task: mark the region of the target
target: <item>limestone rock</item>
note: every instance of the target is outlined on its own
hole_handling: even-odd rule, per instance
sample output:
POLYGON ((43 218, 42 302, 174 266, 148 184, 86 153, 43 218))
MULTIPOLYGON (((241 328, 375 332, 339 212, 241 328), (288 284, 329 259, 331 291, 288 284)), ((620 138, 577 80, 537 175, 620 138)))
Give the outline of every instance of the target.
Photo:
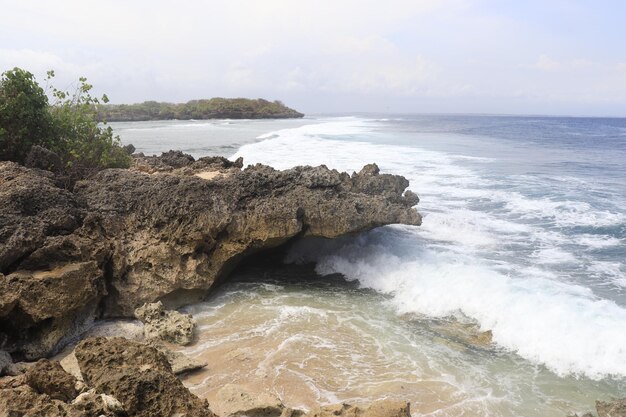
POLYGON ((11 357, 7 352, 3 351, 0 350, 0 376, 6 375, 10 374, 10 371, 13 366, 13 362, 11 357))
POLYGON ((121 403, 114 397, 104 394, 99 394, 93 389, 91 389, 78 395, 71 403, 75 409, 82 411, 91 416, 101 416, 110 417, 124 414, 125 412, 121 403))
POLYGON ((192 316, 188 314, 183 314, 176 311, 169 311, 164 309, 163 305, 160 301, 155 303, 147 303, 135 310, 135 317, 144 323, 144 335, 146 339, 153 339, 162 340, 182 345, 189 345, 193 340, 193 334, 195 326, 195 322, 192 316))
POLYGON ((0 346, 12 350, 19 346, 21 351, 27 359, 36 359, 54 351, 59 342, 67 335, 78 330, 89 322, 103 291, 102 272, 94 261, 80 263, 73 263, 45 271, 34 271, 20 270, 6 276, 0 275, 0 330, 0 346))
POLYGON ((598 417, 626 417, 626 398, 621 399, 609 402, 597 401, 596 406, 598 417))
POLYGON ((31 147, 25 161, 25 166, 32 168, 37 168, 54 172, 61 172, 63 169, 63 163, 60 157, 55 153, 38 145, 35 145, 31 147))
POLYGON ((63 369, 79 381, 84 381, 78 362, 75 355, 73 350, 59 361, 60 364, 63 369))
POLYGON ((404 191, 409 182, 402 177, 380 173, 374 164, 351 176, 325 167, 298 167, 283 171, 259 164, 242 169, 242 160, 232 162, 220 157, 194 158, 172 151, 161 157, 137 156, 134 169, 108 169, 77 183, 71 191, 62 188, 53 173, 37 169, 30 169, 11 162, 0 162, 0 349, 27 359, 35 359, 54 353, 95 318, 110 317, 133 317, 134 310, 146 303, 162 301, 167 308, 174 308, 202 296, 218 282, 223 281, 242 259, 259 251, 271 249, 303 236, 331 238, 356 233, 391 223, 419 225, 422 217, 411 207, 418 201, 416 195, 404 191), (197 177, 194 172, 219 171, 220 175, 208 180, 197 177))
POLYGON ((265 393, 251 393, 243 387, 235 384, 227 384, 217 392, 217 402, 219 409, 219 414, 223 417, 280 417, 285 408, 280 399, 273 395, 265 393))
POLYGON ((75 348, 75 354, 86 383, 100 392, 116 398, 122 405, 125 412, 130 415, 144 417, 160 415, 169 416, 173 415, 200 416, 214 417, 207 403, 194 395, 175 377, 166 358, 155 348, 122 338, 104 338, 99 337, 82 340, 75 348))
POLYGON ((43 359, 38 362, 26 372, 25 377, 26 383, 38 393, 48 395, 50 398, 66 402, 71 400, 78 395, 76 388, 76 379, 65 371, 58 362, 53 362, 46 359, 43 359))
POLYGON ((20 417, 25 416, 43 416, 84 417, 90 417, 92 416, 79 410, 70 405, 58 400, 52 399, 49 395, 36 393, 30 386, 25 385, 20 387, 12 389, 4 389, 0 390, 0 416, 20 417))
POLYGON ((155 348, 165 356, 171 367, 173 372, 177 375, 188 372, 200 369, 208 365, 207 363, 198 361, 189 357, 183 353, 171 350, 155 341, 149 341, 148 345, 155 348))
POLYGON ((411 417, 410 410, 410 405, 408 402, 396 400, 380 400, 372 402, 369 406, 363 407, 344 403, 320 407, 308 413, 306 417, 411 417))

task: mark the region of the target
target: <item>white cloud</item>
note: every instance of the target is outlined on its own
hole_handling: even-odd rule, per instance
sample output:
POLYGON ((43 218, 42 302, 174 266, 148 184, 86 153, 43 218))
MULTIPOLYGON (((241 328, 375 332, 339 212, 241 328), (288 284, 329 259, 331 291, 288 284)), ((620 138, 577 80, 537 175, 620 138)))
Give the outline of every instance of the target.
POLYGON ((0 0, 4 23, 0 27, 0 70, 20 65, 42 76, 47 69, 55 69, 60 82, 70 82, 85 74, 99 92, 107 92, 114 102, 130 102, 150 99, 178 101, 211 96, 248 96, 281 99, 305 111, 327 111, 331 101, 342 107, 331 110, 380 110, 392 107, 402 111, 430 111, 419 103, 438 101, 442 106, 431 111, 513 111, 523 104, 526 112, 535 113, 543 102, 561 103, 573 100, 593 106, 612 100, 616 102, 626 96, 623 64, 594 56, 596 49, 581 47, 573 33, 562 33, 560 38, 552 36, 552 27, 531 26, 513 14, 497 12, 474 0, 389 0, 385 2, 370 0, 237 0, 189 1, 173 4, 164 0, 88 2, 80 0, 60 0, 53 2, 0 0))
POLYGON ((544 54, 542 54, 536 62, 535 67, 541 70, 548 71, 554 71, 562 68, 562 64, 559 61, 555 60, 544 54))

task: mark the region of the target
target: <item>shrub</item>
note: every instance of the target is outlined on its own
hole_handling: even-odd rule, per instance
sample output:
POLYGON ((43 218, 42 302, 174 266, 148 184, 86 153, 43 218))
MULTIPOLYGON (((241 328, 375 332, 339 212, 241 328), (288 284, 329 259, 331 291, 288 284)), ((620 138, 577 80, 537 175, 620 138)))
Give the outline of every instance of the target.
POLYGON ((53 141, 53 123, 49 108, 48 99, 44 91, 37 83, 32 73, 19 68, 14 69, 3 73, 0 79, 0 160, 9 160, 17 162, 23 162, 31 147, 37 144, 46 147, 53 141))
MULTIPOLYGON (((46 88, 54 101, 51 105, 45 92, 35 80, 33 74, 18 68, 2 73, 0 81, 0 160, 10 160, 23 163, 32 146, 38 145, 57 153, 61 160, 65 173, 74 179, 81 178, 94 171, 104 168, 117 167, 129 167, 131 159, 127 152, 121 147, 119 139, 108 126, 98 124, 97 110, 98 104, 109 102, 105 94, 99 99, 90 95, 92 87, 83 76, 73 92, 59 90, 51 86, 46 88)), ((48 85, 54 76, 54 71, 49 71, 46 81, 48 85)))

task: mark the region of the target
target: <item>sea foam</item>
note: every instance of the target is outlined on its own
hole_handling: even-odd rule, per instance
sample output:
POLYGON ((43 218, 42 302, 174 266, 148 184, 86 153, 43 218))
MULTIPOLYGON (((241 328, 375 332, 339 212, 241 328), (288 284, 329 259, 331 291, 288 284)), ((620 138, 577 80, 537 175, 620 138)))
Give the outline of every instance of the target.
MULTIPOLYGON (((243 146, 233 158, 242 156, 247 163, 264 163, 283 169, 299 165, 325 165, 340 170, 357 171, 366 163, 377 162, 383 172, 405 175, 421 199, 419 210, 425 217, 421 228, 394 226, 378 229, 355 238, 315 242, 305 241, 294 247, 287 260, 291 262, 315 261, 320 274, 339 273, 363 286, 387 294, 399 314, 415 313, 436 317, 459 314, 477 322, 482 330, 491 330, 495 344, 537 364, 543 364, 559 375, 574 374, 596 379, 626 376, 626 309, 614 301, 598 296, 591 286, 581 285, 581 277, 571 275, 592 271, 604 284, 622 288, 621 263, 601 264, 594 258, 593 249, 619 244, 620 240, 610 236, 590 234, 589 228, 614 226, 625 222, 625 215, 612 208, 558 194, 532 194, 511 186, 512 179, 485 177, 480 166, 495 162, 493 158, 474 158, 410 146, 376 143, 380 136, 377 130, 380 122, 354 118, 342 118, 328 122, 264 134, 263 141, 243 146), (575 233, 576 228, 585 228, 585 233, 575 233)), ((540 180, 520 177, 515 180, 527 188, 541 187, 540 180)))

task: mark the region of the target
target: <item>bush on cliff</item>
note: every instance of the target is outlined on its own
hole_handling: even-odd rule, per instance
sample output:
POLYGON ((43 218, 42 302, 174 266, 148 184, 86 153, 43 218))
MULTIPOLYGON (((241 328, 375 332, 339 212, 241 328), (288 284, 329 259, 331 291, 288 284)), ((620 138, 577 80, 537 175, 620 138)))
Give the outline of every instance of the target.
POLYGON ((48 99, 44 91, 35 80, 33 74, 18 68, 2 73, 0 81, 0 160, 10 160, 18 162, 23 162, 30 149, 34 145, 48 146, 52 140, 53 122, 49 110, 48 99))
MULTIPOLYGON (((32 147, 37 145, 54 152, 60 157, 64 171, 71 179, 80 178, 96 170, 113 167, 129 167, 131 159, 127 152, 120 146, 119 137, 114 136, 111 128, 99 125, 97 118, 97 106, 102 102, 108 102, 106 95, 99 99, 90 95, 92 87, 85 78, 80 78, 78 84, 73 92, 59 90, 51 86, 46 89, 53 101, 51 105, 45 92, 36 81, 32 73, 18 68, 3 73, 0 79, 0 160, 9 160, 24 163, 32 147)), ((46 81, 48 85, 54 76, 54 71, 49 71, 46 81)))

